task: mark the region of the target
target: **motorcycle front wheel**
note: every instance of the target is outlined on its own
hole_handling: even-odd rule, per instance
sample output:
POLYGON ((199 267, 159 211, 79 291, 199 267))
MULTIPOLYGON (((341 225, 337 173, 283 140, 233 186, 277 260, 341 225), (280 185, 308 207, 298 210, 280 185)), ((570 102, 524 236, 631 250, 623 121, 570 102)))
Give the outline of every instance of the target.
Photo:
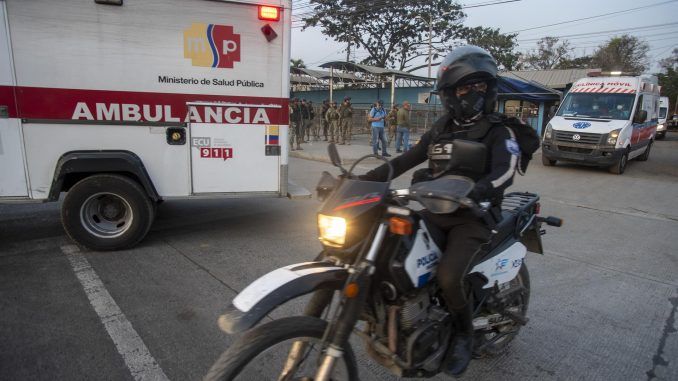
MULTIPOLYGON (((312 381, 322 356, 320 345, 327 325, 326 321, 318 318, 306 316, 284 318, 273 321, 250 330, 235 341, 218 359, 205 377, 204 381, 257 380, 288 381, 312 381)), ((358 373, 354 353, 347 343, 342 358, 336 363, 330 380, 336 381, 351 381, 358 380, 358 373)))

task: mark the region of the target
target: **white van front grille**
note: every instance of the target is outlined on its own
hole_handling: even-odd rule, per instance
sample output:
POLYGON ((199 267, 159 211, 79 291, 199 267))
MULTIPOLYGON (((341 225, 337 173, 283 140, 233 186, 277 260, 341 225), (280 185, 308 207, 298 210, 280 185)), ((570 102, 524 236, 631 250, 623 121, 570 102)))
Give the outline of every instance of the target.
POLYGON ((555 137, 556 141, 560 142, 575 143, 584 144, 599 145, 604 137, 604 134, 586 133, 582 132, 560 131, 555 131, 555 137))

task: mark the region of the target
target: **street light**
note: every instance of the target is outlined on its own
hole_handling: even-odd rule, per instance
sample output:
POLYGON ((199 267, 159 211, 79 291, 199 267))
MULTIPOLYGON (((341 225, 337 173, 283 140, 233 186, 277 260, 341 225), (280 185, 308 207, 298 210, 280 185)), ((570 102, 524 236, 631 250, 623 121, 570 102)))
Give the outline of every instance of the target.
MULTIPOLYGON (((420 19, 426 23, 429 27, 428 38, 428 78, 431 78, 432 50, 432 39, 433 15, 429 15, 429 19, 427 20, 420 15, 416 15, 415 19, 420 19)), ((452 11, 447 11, 449 12, 445 12, 437 17, 442 18, 452 13, 452 11)))

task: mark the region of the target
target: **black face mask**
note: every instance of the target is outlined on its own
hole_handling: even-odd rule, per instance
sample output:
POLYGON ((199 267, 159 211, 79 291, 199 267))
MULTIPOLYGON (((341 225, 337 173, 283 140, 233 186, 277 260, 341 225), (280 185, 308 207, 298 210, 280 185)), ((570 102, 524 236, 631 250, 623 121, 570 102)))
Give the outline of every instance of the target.
POLYGON ((460 108, 460 117, 464 120, 470 120, 483 112, 485 103, 485 93, 476 91, 475 89, 471 89, 468 93, 458 97, 458 101, 460 108))

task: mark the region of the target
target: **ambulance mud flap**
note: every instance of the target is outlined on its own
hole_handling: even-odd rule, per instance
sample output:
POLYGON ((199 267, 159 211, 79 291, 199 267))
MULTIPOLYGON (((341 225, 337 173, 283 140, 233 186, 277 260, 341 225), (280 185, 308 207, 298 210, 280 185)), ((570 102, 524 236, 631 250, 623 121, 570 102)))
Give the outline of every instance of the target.
POLYGON ((280 305, 292 299, 312 292, 319 289, 340 289, 344 284, 347 278, 347 273, 346 269, 324 262, 306 262, 288 266, 274 270, 254 281, 235 297, 224 313, 219 317, 218 322, 220 329, 226 333, 233 334, 244 331, 254 326, 267 314, 280 305))
POLYGON ((64 188, 74 184, 67 184, 66 180, 69 175, 95 174, 104 173, 125 173, 133 175, 146 192, 150 199, 154 201, 160 201, 160 197, 157 192, 140 158, 134 153, 127 151, 71 151, 61 156, 57 163, 48 199, 51 201, 57 201, 60 193, 64 188))

